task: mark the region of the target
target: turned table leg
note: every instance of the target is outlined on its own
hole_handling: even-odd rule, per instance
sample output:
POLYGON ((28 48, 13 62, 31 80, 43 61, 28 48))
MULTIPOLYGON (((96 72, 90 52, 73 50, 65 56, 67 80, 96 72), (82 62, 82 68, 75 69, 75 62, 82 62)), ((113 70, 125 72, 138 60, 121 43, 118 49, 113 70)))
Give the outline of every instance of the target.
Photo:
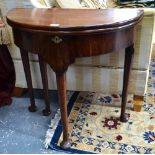
POLYGON ((65 149, 69 148, 71 145, 69 140, 68 127, 68 118, 67 109, 66 94, 66 74, 64 73, 58 74, 56 73, 57 84, 58 92, 59 100, 61 115, 61 120, 63 127, 63 140, 61 144, 61 147, 65 149))
POLYGON ((122 122, 126 122, 128 121, 128 117, 125 113, 126 103, 127 102, 128 88, 129 79, 131 68, 132 61, 134 50, 133 43, 132 45, 126 48, 125 51, 125 55, 124 70, 123 84, 122 99, 121 112, 120 121, 122 122))
POLYGON ((51 111, 50 109, 50 105, 48 93, 48 84, 47 69, 47 65, 46 64, 40 55, 38 55, 39 62, 41 74, 43 87, 45 102, 45 106, 46 106, 44 110, 42 111, 44 116, 46 116, 50 115, 51 111))
POLYGON ((30 112, 34 112, 38 109, 37 108, 35 104, 34 93, 33 91, 32 80, 31 76, 30 67, 28 53, 28 52, 22 49, 20 49, 21 56, 23 64, 25 75, 27 83, 29 95, 30 97, 31 106, 28 107, 30 108, 28 108, 30 112))

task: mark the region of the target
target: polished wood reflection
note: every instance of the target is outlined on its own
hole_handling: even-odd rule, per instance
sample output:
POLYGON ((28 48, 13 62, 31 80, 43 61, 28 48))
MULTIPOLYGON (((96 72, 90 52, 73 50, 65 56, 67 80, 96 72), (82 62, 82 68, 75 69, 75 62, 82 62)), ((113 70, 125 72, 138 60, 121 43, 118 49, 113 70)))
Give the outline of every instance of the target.
MULTIPOLYGON (((131 67, 134 50, 134 37, 135 33, 134 30, 137 23, 142 19, 143 15, 143 11, 134 9, 107 9, 103 10, 79 9, 38 9, 14 9, 10 11, 7 15, 7 22, 12 26, 13 30, 15 44, 20 48, 22 53, 32 52, 38 54, 43 61, 49 64, 56 74, 57 84, 59 97, 59 101, 61 112, 61 118, 63 126, 63 141, 61 144, 62 147, 66 149, 70 147, 70 144, 68 132, 68 128, 66 96, 66 72, 70 64, 74 63, 76 58, 79 57, 94 56, 111 52, 115 52, 121 49, 126 48, 125 53, 124 76, 123 83, 122 100, 122 104, 120 120, 125 123, 128 120, 125 114, 125 110, 127 99, 128 86, 131 67)), ((28 63, 24 56, 22 59, 24 64, 28 63)), ((26 76, 30 76, 29 73, 29 69, 26 71, 25 69, 26 76)), ((27 77, 27 83, 32 82, 27 77)), ((46 88, 47 83, 43 82, 46 88)), ((33 100, 33 96, 30 91, 30 93, 33 100)))

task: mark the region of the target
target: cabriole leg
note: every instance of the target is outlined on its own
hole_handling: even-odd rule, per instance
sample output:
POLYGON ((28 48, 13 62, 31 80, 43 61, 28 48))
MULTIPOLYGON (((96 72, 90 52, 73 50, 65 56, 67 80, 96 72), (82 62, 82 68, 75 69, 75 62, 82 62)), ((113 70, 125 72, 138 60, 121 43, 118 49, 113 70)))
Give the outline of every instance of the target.
POLYGON ((45 102, 45 106, 46 106, 44 110, 42 111, 44 116, 46 116, 50 115, 51 112, 50 107, 50 103, 48 93, 48 84, 47 69, 47 65, 46 64, 40 55, 38 55, 39 62, 41 74, 43 87, 45 102))
POLYGON ((68 118, 67 109, 66 94, 66 73, 62 73, 58 74, 56 73, 57 84, 58 92, 59 100, 61 115, 61 119, 63 127, 63 140, 61 144, 61 147, 64 149, 66 149, 70 147, 71 145, 69 140, 68 127, 68 118))
POLYGON ((128 87, 129 79, 131 68, 132 61, 134 50, 133 43, 132 45, 126 48, 125 51, 125 55, 124 70, 123 84, 122 99, 121 112, 120 121, 122 122, 126 122, 128 121, 128 117, 125 113, 127 99, 128 91, 128 87))
POLYGON ((35 104, 34 94, 33 90, 32 81, 30 69, 30 67, 28 53, 28 52, 22 49, 20 49, 21 56, 23 64, 25 75, 27 83, 29 95, 30 96, 30 100, 31 104, 28 108, 30 112, 34 112, 38 109, 37 108, 35 104))

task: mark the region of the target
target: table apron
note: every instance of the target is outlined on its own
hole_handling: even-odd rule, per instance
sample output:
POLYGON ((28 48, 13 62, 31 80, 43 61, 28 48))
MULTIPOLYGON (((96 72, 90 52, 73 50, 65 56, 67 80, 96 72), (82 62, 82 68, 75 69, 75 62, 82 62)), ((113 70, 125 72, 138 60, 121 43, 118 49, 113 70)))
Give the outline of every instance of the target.
POLYGON ((13 31, 14 35, 15 43, 18 47, 26 50, 27 51, 35 53, 40 53, 49 51, 51 52, 55 52, 60 50, 62 53, 67 52, 74 52, 76 57, 81 56, 90 56, 102 54, 116 51, 120 49, 125 48, 129 46, 133 43, 134 33, 134 29, 135 28, 131 27, 129 28, 123 29, 108 33, 93 34, 89 34, 77 36, 64 35, 62 36, 54 35, 46 33, 47 34, 41 33, 37 33, 25 31, 23 31, 19 29, 14 28, 13 31))
POLYGON ((67 70, 68 66, 73 63, 75 62, 75 58, 80 57, 96 56, 102 54, 119 51, 121 49, 126 48, 133 44, 134 36, 134 27, 129 27, 131 28, 127 28, 108 33, 94 34, 89 34, 77 36, 63 35, 59 36, 46 33, 47 34, 41 33, 37 33, 25 31, 18 29, 14 28, 13 30, 15 43, 18 47, 26 51, 38 54, 40 54, 47 63, 51 66, 54 71, 59 70, 67 70))

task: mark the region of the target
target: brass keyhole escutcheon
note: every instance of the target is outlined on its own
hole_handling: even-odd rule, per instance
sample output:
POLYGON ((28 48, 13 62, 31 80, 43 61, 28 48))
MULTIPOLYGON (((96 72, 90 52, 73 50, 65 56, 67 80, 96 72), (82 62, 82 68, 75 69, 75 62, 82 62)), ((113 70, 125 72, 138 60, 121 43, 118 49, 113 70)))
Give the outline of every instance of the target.
POLYGON ((56 36, 55 36, 51 39, 54 43, 58 44, 63 41, 60 37, 56 36))

